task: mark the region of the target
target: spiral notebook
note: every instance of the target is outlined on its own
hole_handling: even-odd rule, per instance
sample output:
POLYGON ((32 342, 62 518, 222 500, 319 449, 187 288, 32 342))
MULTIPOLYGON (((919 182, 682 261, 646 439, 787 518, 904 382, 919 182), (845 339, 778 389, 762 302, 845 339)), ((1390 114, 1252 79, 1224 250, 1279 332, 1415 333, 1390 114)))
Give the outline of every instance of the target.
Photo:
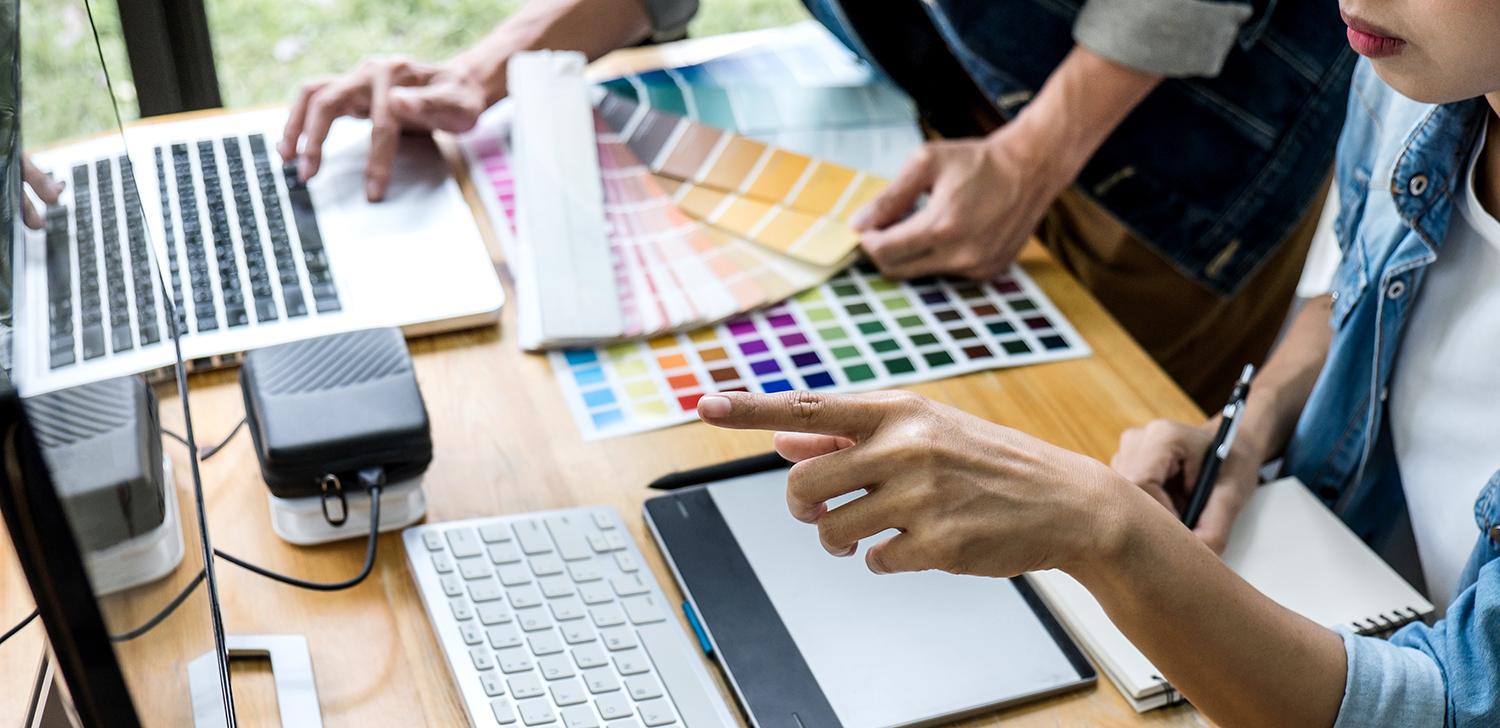
MULTIPOLYGON (((1223 556, 1226 563, 1252 585, 1282 605, 1330 628, 1346 628, 1361 634, 1384 635, 1411 621, 1422 620, 1433 612, 1433 606, 1368 547, 1297 480, 1288 478, 1259 487, 1239 517, 1223 556)), ((1179 702, 1182 698, 1133 644, 1116 628, 1094 598, 1079 583, 1060 571, 1030 573, 1028 577, 1067 629, 1139 713, 1179 702)))

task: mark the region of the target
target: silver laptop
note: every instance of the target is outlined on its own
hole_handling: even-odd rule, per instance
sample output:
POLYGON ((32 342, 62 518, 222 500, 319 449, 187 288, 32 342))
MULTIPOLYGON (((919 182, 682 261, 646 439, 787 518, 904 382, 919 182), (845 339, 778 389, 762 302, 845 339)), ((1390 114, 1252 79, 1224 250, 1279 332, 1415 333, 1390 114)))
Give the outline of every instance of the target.
POLYGON ((117 135, 38 153, 32 160, 67 185, 58 203, 47 207, 45 229, 28 233, 16 252, 17 313, 28 335, 16 342, 15 363, 28 395, 162 367, 174 362, 168 316, 173 310, 185 357, 199 367, 233 363, 239 352, 286 341, 372 327, 399 326, 413 335, 493 323, 505 297, 473 217, 439 152, 429 138, 402 138, 387 198, 378 204, 365 201, 363 174, 369 142, 368 122, 341 118, 330 132, 320 173, 304 185, 275 149, 285 118, 283 111, 261 111, 129 128, 123 151, 117 135))

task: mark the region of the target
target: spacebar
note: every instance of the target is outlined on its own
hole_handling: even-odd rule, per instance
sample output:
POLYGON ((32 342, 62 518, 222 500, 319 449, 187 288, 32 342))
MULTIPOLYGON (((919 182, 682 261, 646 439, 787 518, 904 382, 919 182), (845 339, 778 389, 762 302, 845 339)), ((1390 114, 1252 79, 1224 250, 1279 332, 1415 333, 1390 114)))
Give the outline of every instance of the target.
POLYGON ((680 621, 675 618, 664 621, 637 626, 639 638, 655 666, 658 674, 686 726, 723 726, 727 728, 737 725, 725 707, 724 700, 703 664, 698 650, 690 648, 680 621))

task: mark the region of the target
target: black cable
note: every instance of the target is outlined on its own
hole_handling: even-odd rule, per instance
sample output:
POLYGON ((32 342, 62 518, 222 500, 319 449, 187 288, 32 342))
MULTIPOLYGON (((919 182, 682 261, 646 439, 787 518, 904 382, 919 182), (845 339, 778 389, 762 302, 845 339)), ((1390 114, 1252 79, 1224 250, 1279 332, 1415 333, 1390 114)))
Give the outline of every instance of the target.
POLYGON ((114 642, 124 642, 136 639, 152 630, 174 612, 206 578, 205 570, 200 570, 197 574, 161 611, 136 628, 117 634, 112 634, 109 638, 114 642))
POLYGON ((4 643, 22 630, 34 620, 38 617, 38 611, 34 610, 14 626, 6 631, 3 635, 0 635, 0 644, 4 643))
MULTIPOLYGON (((366 485, 371 499, 370 526, 364 563, 359 573, 347 580, 329 583, 308 581, 280 574, 244 561, 218 549, 213 550, 215 555, 233 564, 263 577, 295 587, 317 591, 338 591, 351 588, 363 582, 372 571, 376 558, 379 532, 381 497, 383 486, 380 482, 366 485)), ((380 477, 383 481, 383 472, 380 477)))
MULTIPOLYGON (((200 461, 206 460, 219 452, 226 447, 246 424, 246 420, 242 418, 218 443, 199 448, 198 455, 200 461)), ((176 441, 184 446, 191 447, 184 436, 168 429, 161 428, 162 434, 167 437, 176 441)))

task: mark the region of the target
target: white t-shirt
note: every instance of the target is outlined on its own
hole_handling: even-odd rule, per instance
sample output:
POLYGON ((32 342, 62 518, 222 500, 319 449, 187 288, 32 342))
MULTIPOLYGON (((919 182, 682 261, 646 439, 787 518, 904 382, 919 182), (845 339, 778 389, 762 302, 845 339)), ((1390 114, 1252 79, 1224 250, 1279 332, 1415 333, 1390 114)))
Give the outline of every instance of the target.
POLYGON ((1500 221, 1483 209, 1473 190, 1474 168, 1481 142, 1455 195, 1450 226, 1436 262, 1429 266, 1408 321, 1396 362, 1388 403, 1393 442, 1420 558, 1431 600, 1443 609, 1455 596, 1457 584, 1478 537, 1472 508, 1480 490, 1500 466, 1500 221))

